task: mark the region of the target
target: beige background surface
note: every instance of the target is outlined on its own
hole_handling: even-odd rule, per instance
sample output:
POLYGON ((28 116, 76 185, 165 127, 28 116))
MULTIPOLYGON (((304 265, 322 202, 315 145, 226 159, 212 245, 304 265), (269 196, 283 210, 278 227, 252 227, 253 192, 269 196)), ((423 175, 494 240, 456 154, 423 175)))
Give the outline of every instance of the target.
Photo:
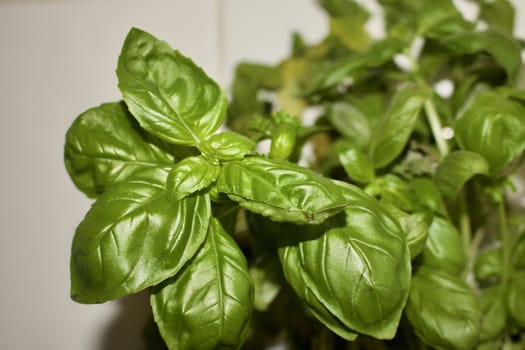
MULTIPOLYGON (((235 62, 246 59, 272 63, 287 55, 291 30, 298 30, 310 41, 323 37, 326 30, 326 20, 312 0, 153 0, 149 1, 127 0, 36 0, 10 1, 0 0, 0 299, 0 349, 12 350, 49 349, 87 350, 140 349, 140 323, 144 316, 138 309, 148 302, 141 296, 126 298, 122 301, 92 306, 76 304, 69 300, 69 250, 74 229, 91 204, 73 186, 63 167, 62 152, 65 131, 80 112, 104 102, 119 99, 114 71, 123 39, 131 26, 140 27, 167 41, 174 47, 191 57, 227 89, 235 62)), ((525 38, 525 0, 515 0, 518 10, 518 33, 525 38)), ((370 25, 373 33, 382 33, 377 21, 373 20, 370 25)))

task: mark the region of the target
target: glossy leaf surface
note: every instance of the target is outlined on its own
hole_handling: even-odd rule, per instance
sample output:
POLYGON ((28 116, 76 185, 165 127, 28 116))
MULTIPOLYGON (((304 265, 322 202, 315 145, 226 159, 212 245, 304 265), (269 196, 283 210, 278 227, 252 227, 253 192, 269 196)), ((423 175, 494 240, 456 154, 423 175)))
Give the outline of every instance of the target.
POLYGON ((486 92, 478 95, 469 107, 457 121, 455 125, 455 130, 458 143, 462 149, 477 153, 484 157, 489 165, 491 173, 499 172, 517 156, 525 147, 525 108, 518 103, 494 92, 486 92))
POLYGON ((408 85, 397 92, 390 104, 388 111, 377 129, 377 133, 374 138, 373 160, 376 168, 384 167, 394 160, 402 151, 406 144, 416 124, 419 115, 424 103, 431 95, 431 91, 427 86, 412 85, 408 85))
POLYGON ((233 161, 223 165, 217 184, 218 191, 225 193, 244 208, 253 212, 266 216, 275 221, 285 221, 297 223, 319 223, 342 210, 346 206, 346 201, 335 184, 329 180, 310 170, 287 162, 268 159, 260 157, 249 157, 239 161, 233 161))
POLYGON ((93 197, 105 191, 108 186, 122 181, 138 170, 151 167, 168 166, 173 165, 173 157, 148 139, 147 135, 140 129, 123 103, 116 102, 103 104, 98 107, 90 109, 79 116, 68 130, 64 150, 66 167, 76 186, 89 197, 93 197))
POLYGON ((224 349, 237 349, 243 341, 247 331, 252 312, 253 298, 253 287, 244 255, 237 245, 216 219, 212 219, 206 241, 198 253, 179 274, 156 289, 151 299, 155 319, 165 341, 170 349, 196 349, 201 350, 224 349))
POLYGON ((171 169, 166 182, 166 193, 170 201, 176 202, 196 192, 204 189, 212 184, 218 176, 220 171, 220 166, 211 163, 201 156, 197 156, 195 157, 189 157, 184 159, 178 163, 171 169))
POLYGON ((241 159, 246 155, 254 151, 256 144, 250 139, 242 135, 232 132, 224 132, 212 136, 199 145, 199 148, 204 155, 212 159, 216 159, 222 161, 228 161, 237 159, 241 159))
POLYGON ((485 159, 480 155, 476 153, 468 151, 456 151, 447 155, 439 165, 436 171, 435 178, 436 183, 439 189, 444 196, 451 198, 456 196, 467 181, 477 174, 487 174, 489 170, 489 165, 485 159))
POLYGON ((220 127, 226 112, 227 102, 224 94, 218 85, 204 73, 202 69, 178 51, 174 51, 168 44, 139 29, 134 28, 129 33, 124 43, 117 67, 117 74, 119 82, 119 88, 131 112, 139 122, 144 129, 165 140, 176 144, 195 145, 214 133, 220 127))
POLYGON ((472 349, 478 340, 481 316, 480 307, 477 299, 467 284, 460 279, 442 271, 426 267, 421 267, 412 279, 406 312, 409 321, 418 336, 427 344, 438 349, 472 349))
POLYGON ((410 256, 404 234, 398 225, 372 198, 366 197, 352 202, 345 210, 344 222, 337 222, 341 216, 329 219, 324 226, 307 226, 301 232, 291 229, 288 235, 281 234, 279 253, 286 279, 299 296, 325 325, 341 336, 349 339, 349 332, 357 332, 370 335, 377 338, 393 338, 406 301, 410 279, 410 256))
POLYGON ((139 173, 117 185, 100 197, 77 228, 73 242, 71 256, 71 292, 73 300, 84 303, 100 303, 134 293, 159 283, 178 272, 188 260, 192 258, 206 237, 211 210, 208 195, 188 197, 174 204, 169 202, 165 192, 165 186, 167 171, 162 169, 150 169, 139 173))

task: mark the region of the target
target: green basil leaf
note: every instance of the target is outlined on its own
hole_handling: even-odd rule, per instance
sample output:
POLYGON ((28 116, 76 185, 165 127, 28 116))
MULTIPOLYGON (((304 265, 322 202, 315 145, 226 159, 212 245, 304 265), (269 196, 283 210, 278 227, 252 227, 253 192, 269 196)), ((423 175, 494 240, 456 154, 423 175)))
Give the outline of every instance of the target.
POLYGON ((220 171, 220 166, 211 163, 201 156, 197 156, 195 157, 189 157, 184 159, 178 163, 171 169, 166 182, 166 193, 170 201, 176 202, 196 192, 204 189, 212 184, 218 176, 220 171))
POLYGON ((289 158, 292 154, 294 150, 297 138, 297 126, 287 122, 282 123, 278 124, 273 128, 272 133, 269 155, 270 158, 278 160, 285 160, 289 158))
MULTIPOLYGON (((367 49, 373 41, 365 26, 368 15, 365 13, 364 17, 355 11, 342 16, 331 17, 329 21, 330 27, 330 36, 336 38, 347 48, 352 51, 361 52, 367 49)), ((360 7, 356 2, 346 2, 355 6, 356 10, 360 7)))
POLYGON ((406 234, 407 243, 409 248, 412 260, 422 252, 425 246, 426 241, 428 236, 429 226, 427 222, 427 216, 422 213, 415 213, 407 216, 399 220, 400 224, 402 225, 403 229, 406 234))
POLYGON ((363 195, 363 199, 355 199, 345 210, 345 222, 338 222, 340 215, 326 221, 323 225, 307 226, 299 232, 292 228, 278 238, 280 246, 279 253, 286 279, 298 295, 324 324, 342 337, 348 337, 348 332, 356 332, 383 339, 394 337, 406 301, 410 279, 410 256, 404 234, 397 223, 384 210, 376 201, 363 195))
POLYGON ((447 155, 438 166, 435 175, 436 184, 443 195, 450 198, 454 198, 459 192, 467 181, 477 174, 487 174, 489 170, 489 165, 484 157, 476 153, 468 151, 456 151, 447 155))
POLYGON ((418 202, 422 207, 435 213, 438 213, 444 215, 446 214, 446 208, 440 193, 437 186, 434 181, 428 178, 415 178, 410 183, 410 189, 414 192, 418 202))
POLYGON ((446 36, 440 39, 445 48, 453 54, 458 55, 476 54, 477 53, 486 52, 490 54, 496 62, 499 65, 505 70, 510 80, 514 79, 519 71, 521 64, 521 48, 517 41, 511 36, 505 33, 491 29, 484 31, 467 31, 446 36))
POLYGON ((222 227, 217 219, 212 218, 206 240, 198 253, 178 275, 157 287, 151 298, 151 302, 156 322, 165 341, 170 349, 195 349, 199 350, 226 349, 237 349, 245 338, 252 313, 253 295, 253 288, 244 255, 235 242, 222 227))
POLYGON ((409 214, 389 203, 382 203, 383 206, 390 215, 398 221, 405 235, 409 249, 411 258, 412 260, 421 253, 425 245, 428 234, 428 221, 430 221, 427 215, 421 213, 409 214))
POLYGON ((479 1, 480 11, 479 18, 487 23, 490 27, 501 31, 511 35, 513 34, 515 21, 515 11, 513 5, 507 0, 495 0, 493 1, 479 1))
POLYGON ((268 66, 264 65, 242 62, 236 66, 233 82, 231 88, 231 101, 228 108, 228 117, 226 120, 227 124, 233 131, 248 135, 250 134, 249 127, 256 115, 263 115, 267 112, 269 102, 259 96, 259 92, 264 90, 269 91, 277 90, 281 84, 281 73, 279 67, 268 66))
POLYGON ((359 150, 351 144, 347 142, 338 142, 336 145, 336 149, 339 160, 343 166, 344 169, 349 178, 355 182, 365 184, 373 181, 374 177, 374 169, 368 158, 359 150))
POLYGON ((72 244, 71 263, 71 291, 73 300, 83 303, 100 303, 134 293, 159 283, 177 273, 188 260, 192 258, 206 237, 211 212, 209 199, 207 195, 188 197, 176 203, 170 203, 165 193, 165 183, 168 174, 166 170, 153 168, 140 172, 113 187, 107 192, 99 197, 78 227, 72 244))
POLYGON ((376 197, 380 198, 383 203, 388 203, 408 212, 412 212, 416 210, 416 198, 415 194, 411 189, 408 183, 396 175, 389 174, 385 176, 376 178, 371 184, 366 187, 366 192, 376 197))
POLYGON ((248 154, 254 152, 256 145, 254 141, 242 135, 232 132, 224 132, 212 136, 200 144, 199 147, 200 151, 207 157, 221 161, 227 161, 241 159, 248 154))
POLYGON ((275 221, 284 221, 298 223, 320 223, 329 217, 341 211, 346 206, 346 201, 335 183, 308 169, 303 168, 288 162, 268 159, 260 157, 249 157, 239 161, 234 161, 224 164, 217 182, 218 191, 226 194, 233 200, 238 202, 243 208, 270 218, 275 221))
POLYGON ((501 247, 488 249, 478 254, 475 264, 474 269, 475 274, 477 279, 482 282, 490 279, 494 279, 496 280, 500 278, 502 269, 501 262, 501 247))
POLYGON ((361 150, 364 150, 367 146, 370 140, 371 130, 367 116, 360 111, 360 110, 351 104, 344 102, 337 102, 329 105, 327 112, 327 117, 336 130, 346 139, 356 146, 361 150))
POLYGON ((521 328, 525 328, 525 303, 523 302, 525 299, 525 270, 516 270, 511 276, 510 281, 507 292, 507 309, 510 316, 521 328))
POLYGON ((506 324, 506 306, 504 300, 504 292, 502 289, 501 285, 494 285, 486 288, 481 291, 480 301, 481 311, 483 316, 482 319, 480 333, 480 341, 486 341, 494 338, 500 335, 504 331, 506 324))
POLYGON ((310 93, 319 92, 336 86, 346 78, 354 76, 359 72, 367 68, 375 68, 383 65, 392 60, 395 54, 401 51, 404 46, 403 42, 393 38, 387 38, 373 43, 367 51, 362 53, 356 53, 335 61, 320 71, 318 80, 314 83, 310 93))
POLYGON ((249 271, 254 285, 254 306, 257 311, 265 311, 276 297, 281 290, 282 280, 283 280, 280 263, 276 256, 268 254, 264 254, 257 258, 254 264, 250 267, 249 271))
POLYGON ((374 146, 372 156, 376 168, 384 167, 394 160, 403 150, 411 134, 414 129, 419 115, 425 101, 430 98, 432 92, 429 87, 420 85, 411 84, 405 86, 395 94, 385 115, 382 121, 376 130, 379 132, 373 138, 374 146))
POLYGON ((122 181, 138 170, 151 167, 168 166, 173 165, 173 157, 149 140, 147 135, 140 129, 133 118, 129 113, 123 103, 115 102, 100 105, 81 114, 67 131, 64 151, 66 168, 76 186, 89 197, 94 197, 105 191, 108 186, 122 181))
POLYGON ((512 250, 512 263, 514 268, 517 269, 521 269, 525 270, 525 232, 520 232, 521 236, 517 241, 512 250))
POLYGON ((438 349, 471 349, 477 344, 480 327, 481 312, 477 298, 464 281, 445 272, 423 266, 417 272, 412 279, 406 310, 406 315, 416 334, 427 344, 438 349))
POLYGON ((464 18, 451 0, 425 0, 421 9, 417 17, 417 29, 418 33, 432 38, 438 38, 444 35, 463 31, 473 29, 473 25, 463 19, 464 18))
POLYGON ((488 163, 493 174, 500 171, 525 149, 525 108, 518 103, 494 92, 485 92, 478 95, 469 107, 457 121, 454 128, 457 141, 462 149, 477 153, 484 157, 488 163))
POLYGON ((455 276, 459 276, 465 267, 466 263, 466 259, 460 235, 454 226, 447 220, 435 215, 429 228, 426 244, 422 254, 422 263, 426 266, 441 270, 455 276))
POLYGON ((214 133, 220 126, 225 116, 227 105, 226 97, 218 85, 199 67, 188 58, 173 49, 166 43, 139 29, 134 28, 129 33, 124 43, 117 67, 117 74, 119 82, 119 88, 131 112, 139 122, 144 129, 164 140, 175 144, 196 145, 214 133))

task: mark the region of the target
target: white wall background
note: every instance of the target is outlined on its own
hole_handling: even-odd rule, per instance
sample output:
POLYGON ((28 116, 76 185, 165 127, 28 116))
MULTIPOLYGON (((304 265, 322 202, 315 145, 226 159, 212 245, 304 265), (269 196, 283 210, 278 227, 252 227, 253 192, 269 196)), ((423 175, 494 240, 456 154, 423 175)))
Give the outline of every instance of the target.
MULTIPOLYGON (((273 63, 288 54, 291 30, 299 30, 310 42, 325 36, 326 18, 316 7, 314 0, 83 0, 37 0, 13 1, 0 0, 0 295, 0 349, 67 349, 84 350, 141 349, 140 332, 143 315, 139 310, 148 303, 143 296, 127 297, 123 301, 91 306, 76 304, 69 300, 69 250, 74 229, 91 204, 72 185, 63 166, 62 151, 65 131, 79 113, 100 103, 119 99, 114 71, 122 42, 130 26, 140 27, 163 39, 192 58, 227 89, 235 63, 242 59, 273 63)), ((517 33, 525 38, 525 1, 515 0, 518 10, 517 33)))

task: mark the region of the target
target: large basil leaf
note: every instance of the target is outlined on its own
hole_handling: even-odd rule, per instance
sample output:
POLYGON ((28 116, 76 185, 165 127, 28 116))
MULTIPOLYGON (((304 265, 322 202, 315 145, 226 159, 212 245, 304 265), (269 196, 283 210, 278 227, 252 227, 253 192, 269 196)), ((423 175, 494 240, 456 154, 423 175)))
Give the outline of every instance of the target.
POLYGON ((459 276, 465 267, 466 262, 466 258, 461 238, 459 233, 451 223, 445 219, 435 215, 429 228, 427 240, 422 255, 422 260, 424 265, 445 271, 454 276, 459 276))
POLYGON ((239 161, 234 161, 224 164, 217 182, 219 192, 225 193, 233 200, 238 202, 243 208, 270 218, 275 221, 284 221, 296 223, 319 223, 342 210, 346 206, 346 201, 338 187, 333 182, 310 170, 284 161, 280 161, 259 157, 249 157, 239 161))
POLYGON ((417 335, 426 343, 437 349, 449 350, 454 349, 472 349, 477 342, 480 329, 480 323, 481 315, 479 303, 476 297, 464 281, 445 272, 424 266, 419 269, 412 279, 406 310, 407 317, 417 335))
POLYGON ((397 223, 393 220, 376 201, 365 195, 359 195, 360 199, 353 199, 345 210, 344 222, 337 221, 341 215, 328 220, 321 226, 307 226, 301 230, 290 228, 278 237, 280 257, 286 279, 298 295, 315 315, 328 327, 341 336, 351 340, 353 332, 363 333, 378 338, 392 338, 395 334, 408 293, 410 278, 410 255, 404 234, 397 223))
POLYGON ((206 237, 211 209, 208 195, 188 197, 174 204, 169 202, 165 192, 165 183, 168 174, 166 170, 153 168, 138 173, 113 187, 97 200, 78 227, 72 244, 71 261, 71 293, 74 300, 84 303, 98 303, 118 298, 157 284, 177 273, 196 252, 206 237))
POLYGON ((141 130, 123 103, 116 102, 103 104, 98 107, 90 109, 79 116, 68 130, 64 150, 66 167, 75 185, 89 197, 93 197, 105 191, 107 186, 120 182, 138 170, 150 167, 169 166, 173 164, 173 157, 149 140, 147 135, 141 130))
POLYGON ((376 168, 384 167, 394 160, 403 150, 411 134, 414 129, 420 112, 424 103, 431 95, 431 91, 429 87, 422 85, 411 84, 403 87, 396 93, 391 102, 388 110, 377 129, 377 133, 373 138, 374 146, 372 156, 376 168))
POLYGON ((204 157, 200 156, 190 157, 184 159, 178 163, 171 169, 166 182, 166 192, 168 197, 171 201, 175 202, 207 187, 215 181, 219 174, 220 170, 220 166, 207 161, 204 157))
POLYGON ((476 153, 468 151, 456 151, 447 155, 438 166, 435 176, 436 185, 444 196, 452 198, 456 196, 467 181, 474 176, 478 174, 487 174, 489 170, 489 166, 486 160, 480 155, 476 153))
POLYGON ((521 65, 521 48, 517 41, 511 36, 505 33, 492 29, 484 31, 467 31, 454 34, 441 38, 440 41, 452 54, 461 55, 485 52, 489 53, 493 58, 506 72, 510 79, 515 79, 521 65))
POLYGON ((244 255, 235 242, 222 227, 217 219, 212 218, 206 240, 199 252, 178 275, 159 286, 151 297, 151 302, 156 322, 165 341, 170 349, 194 349, 198 350, 227 349, 237 349, 244 340, 252 313, 253 297, 253 288, 244 255))
POLYGON ((517 102, 506 98, 498 93, 489 91, 479 94, 455 124, 455 132, 457 141, 462 149, 481 154, 489 164, 491 173, 499 172, 525 149, 525 108, 517 102))
POLYGON ((124 43, 118 63, 117 72, 119 83, 119 88, 130 110, 144 129, 165 140, 177 144, 194 145, 198 144, 208 136, 213 134, 220 127, 226 112, 227 102, 224 94, 218 85, 199 67, 179 52, 174 50, 166 43, 141 30, 134 28, 129 33, 124 43))

